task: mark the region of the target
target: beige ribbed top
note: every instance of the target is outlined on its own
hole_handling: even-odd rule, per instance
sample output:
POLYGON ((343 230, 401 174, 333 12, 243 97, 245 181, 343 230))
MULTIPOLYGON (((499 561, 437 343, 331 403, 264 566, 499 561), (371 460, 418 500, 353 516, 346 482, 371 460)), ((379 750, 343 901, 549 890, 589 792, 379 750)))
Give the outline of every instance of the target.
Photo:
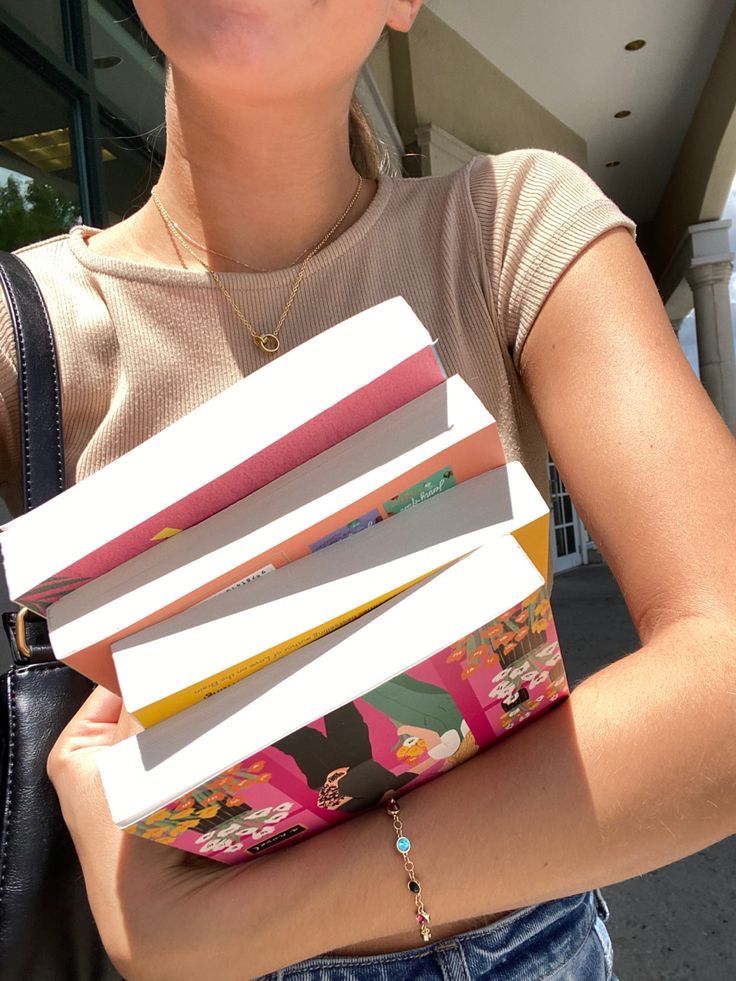
MULTIPOLYGON (((447 372, 461 374, 496 418, 508 459, 519 459, 549 501, 545 445, 517 373, 520 350, 550 289, 574 257, 605 230, 623 224, 635 235, 635 226, 579 167, 554 152, 529 149, 478 157, 448 177, 412 179, 381 177, 374 199, 357 222, 314 257, 280 338, 288 348, 369 306, 396 295, 403 295, 438 342, 447 372)), ((153 267, 101 256, 86 246, 95 229, 78 225, 69 233, 18 250, 38 279, 54 326, 59 354, 67 483, 82 479, 264 363, 264 358, 205 271, 153 267)), ((17 378, 13 337, 4 303, 0 303, 0 490, 13 514, 20 510, 17 378)), ((295 269, 263 273, 222 273, 222 279, 255 325, 268 329, 280 315, 295 269)), ((233 420, 233 425, 258 425, 254 419, 233 420)))

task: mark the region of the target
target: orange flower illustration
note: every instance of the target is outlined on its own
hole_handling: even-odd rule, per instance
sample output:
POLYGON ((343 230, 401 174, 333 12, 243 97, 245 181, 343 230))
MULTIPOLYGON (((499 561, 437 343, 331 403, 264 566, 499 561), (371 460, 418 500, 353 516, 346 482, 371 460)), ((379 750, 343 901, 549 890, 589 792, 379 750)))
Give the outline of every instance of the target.
POLYGON ((227 773, 209 782, 209 786, 220 788, 226 788, 232 781, 232 776, 227 773))
POLYGON ((152 814, 145 819, 145 824, 154 824, 157 822, 171 817, 172 813, 169 809, 164 808, 152 814))
POLYGON ((150 828, 143 832, 141 837, 147 839, 152 839, 159 838, 164 835, 167 830, 164 826, 159 826, 150 828))
POLYGON ((216 792, 210 794, 201 801, 202 805, 209 805, 221 800, 225 798, 226 794, 220 792, 216 792))
POLYGON ((175 828, 172 834, 179 834, 187 830, 197 827, 199 823, 199 819, 192 819, 183 822, 175 828))
POLYGON ((219 811, 220 807, 220 803, 215 803, 197 812, 196 813, 198 818, 204 819, 214 817, 219 811))

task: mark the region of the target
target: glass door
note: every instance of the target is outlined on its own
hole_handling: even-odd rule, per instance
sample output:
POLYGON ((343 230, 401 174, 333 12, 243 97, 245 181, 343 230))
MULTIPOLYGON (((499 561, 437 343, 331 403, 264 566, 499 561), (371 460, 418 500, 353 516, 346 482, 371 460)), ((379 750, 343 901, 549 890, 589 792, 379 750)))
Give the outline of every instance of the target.
POLYGON ((570 497, 551 457, 548 455, 548 466, 552 507, 551 522, 552 553, 555 572, 567 570, 583 563, 580 525, 570 497))

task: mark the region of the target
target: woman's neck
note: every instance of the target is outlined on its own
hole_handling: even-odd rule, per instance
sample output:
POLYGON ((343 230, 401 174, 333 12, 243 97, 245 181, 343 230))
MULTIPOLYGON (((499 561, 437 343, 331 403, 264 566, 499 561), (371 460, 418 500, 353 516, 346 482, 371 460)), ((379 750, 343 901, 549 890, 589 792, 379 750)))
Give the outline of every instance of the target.
MULTIPOLYGON (((284 268, 319 241, 347 207, 356 189, 357 175, 350 160, 346 114, 351 88, 330 101, 313 99, 286 106, 244 106, 233 93, 221 93, 218 101, 173 72, 167 92, 167 142, 165 162, 157 187, 158 197, 176 223, 197 242, 261 269, 284 268)), ((177 244, 151 200, 127 220, 92 237, 89 245, 94 251, 157 265, 198 267, 197 261, 177 244)), ((366 210, 375 190, 375 182, 368 180, 336 235, 343 232, 366 210)), ((242 270, 238 264, 195 249, 216 271, 242 270)))

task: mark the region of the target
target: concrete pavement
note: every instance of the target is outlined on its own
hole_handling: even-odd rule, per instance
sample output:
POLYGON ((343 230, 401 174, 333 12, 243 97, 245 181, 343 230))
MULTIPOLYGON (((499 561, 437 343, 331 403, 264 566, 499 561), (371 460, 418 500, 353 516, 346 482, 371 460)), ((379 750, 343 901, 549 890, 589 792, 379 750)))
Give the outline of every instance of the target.
MULTIPOLYGON (((658 871, 603 889, 612 914, 607 924, 614 946, 614 970, 621 981, 736 981, 736 836, 658 871)), ((552 594, 552 604, 571 685, 641 646, 616 581, 606 566, 592 565, 557 575, 552 594)))

